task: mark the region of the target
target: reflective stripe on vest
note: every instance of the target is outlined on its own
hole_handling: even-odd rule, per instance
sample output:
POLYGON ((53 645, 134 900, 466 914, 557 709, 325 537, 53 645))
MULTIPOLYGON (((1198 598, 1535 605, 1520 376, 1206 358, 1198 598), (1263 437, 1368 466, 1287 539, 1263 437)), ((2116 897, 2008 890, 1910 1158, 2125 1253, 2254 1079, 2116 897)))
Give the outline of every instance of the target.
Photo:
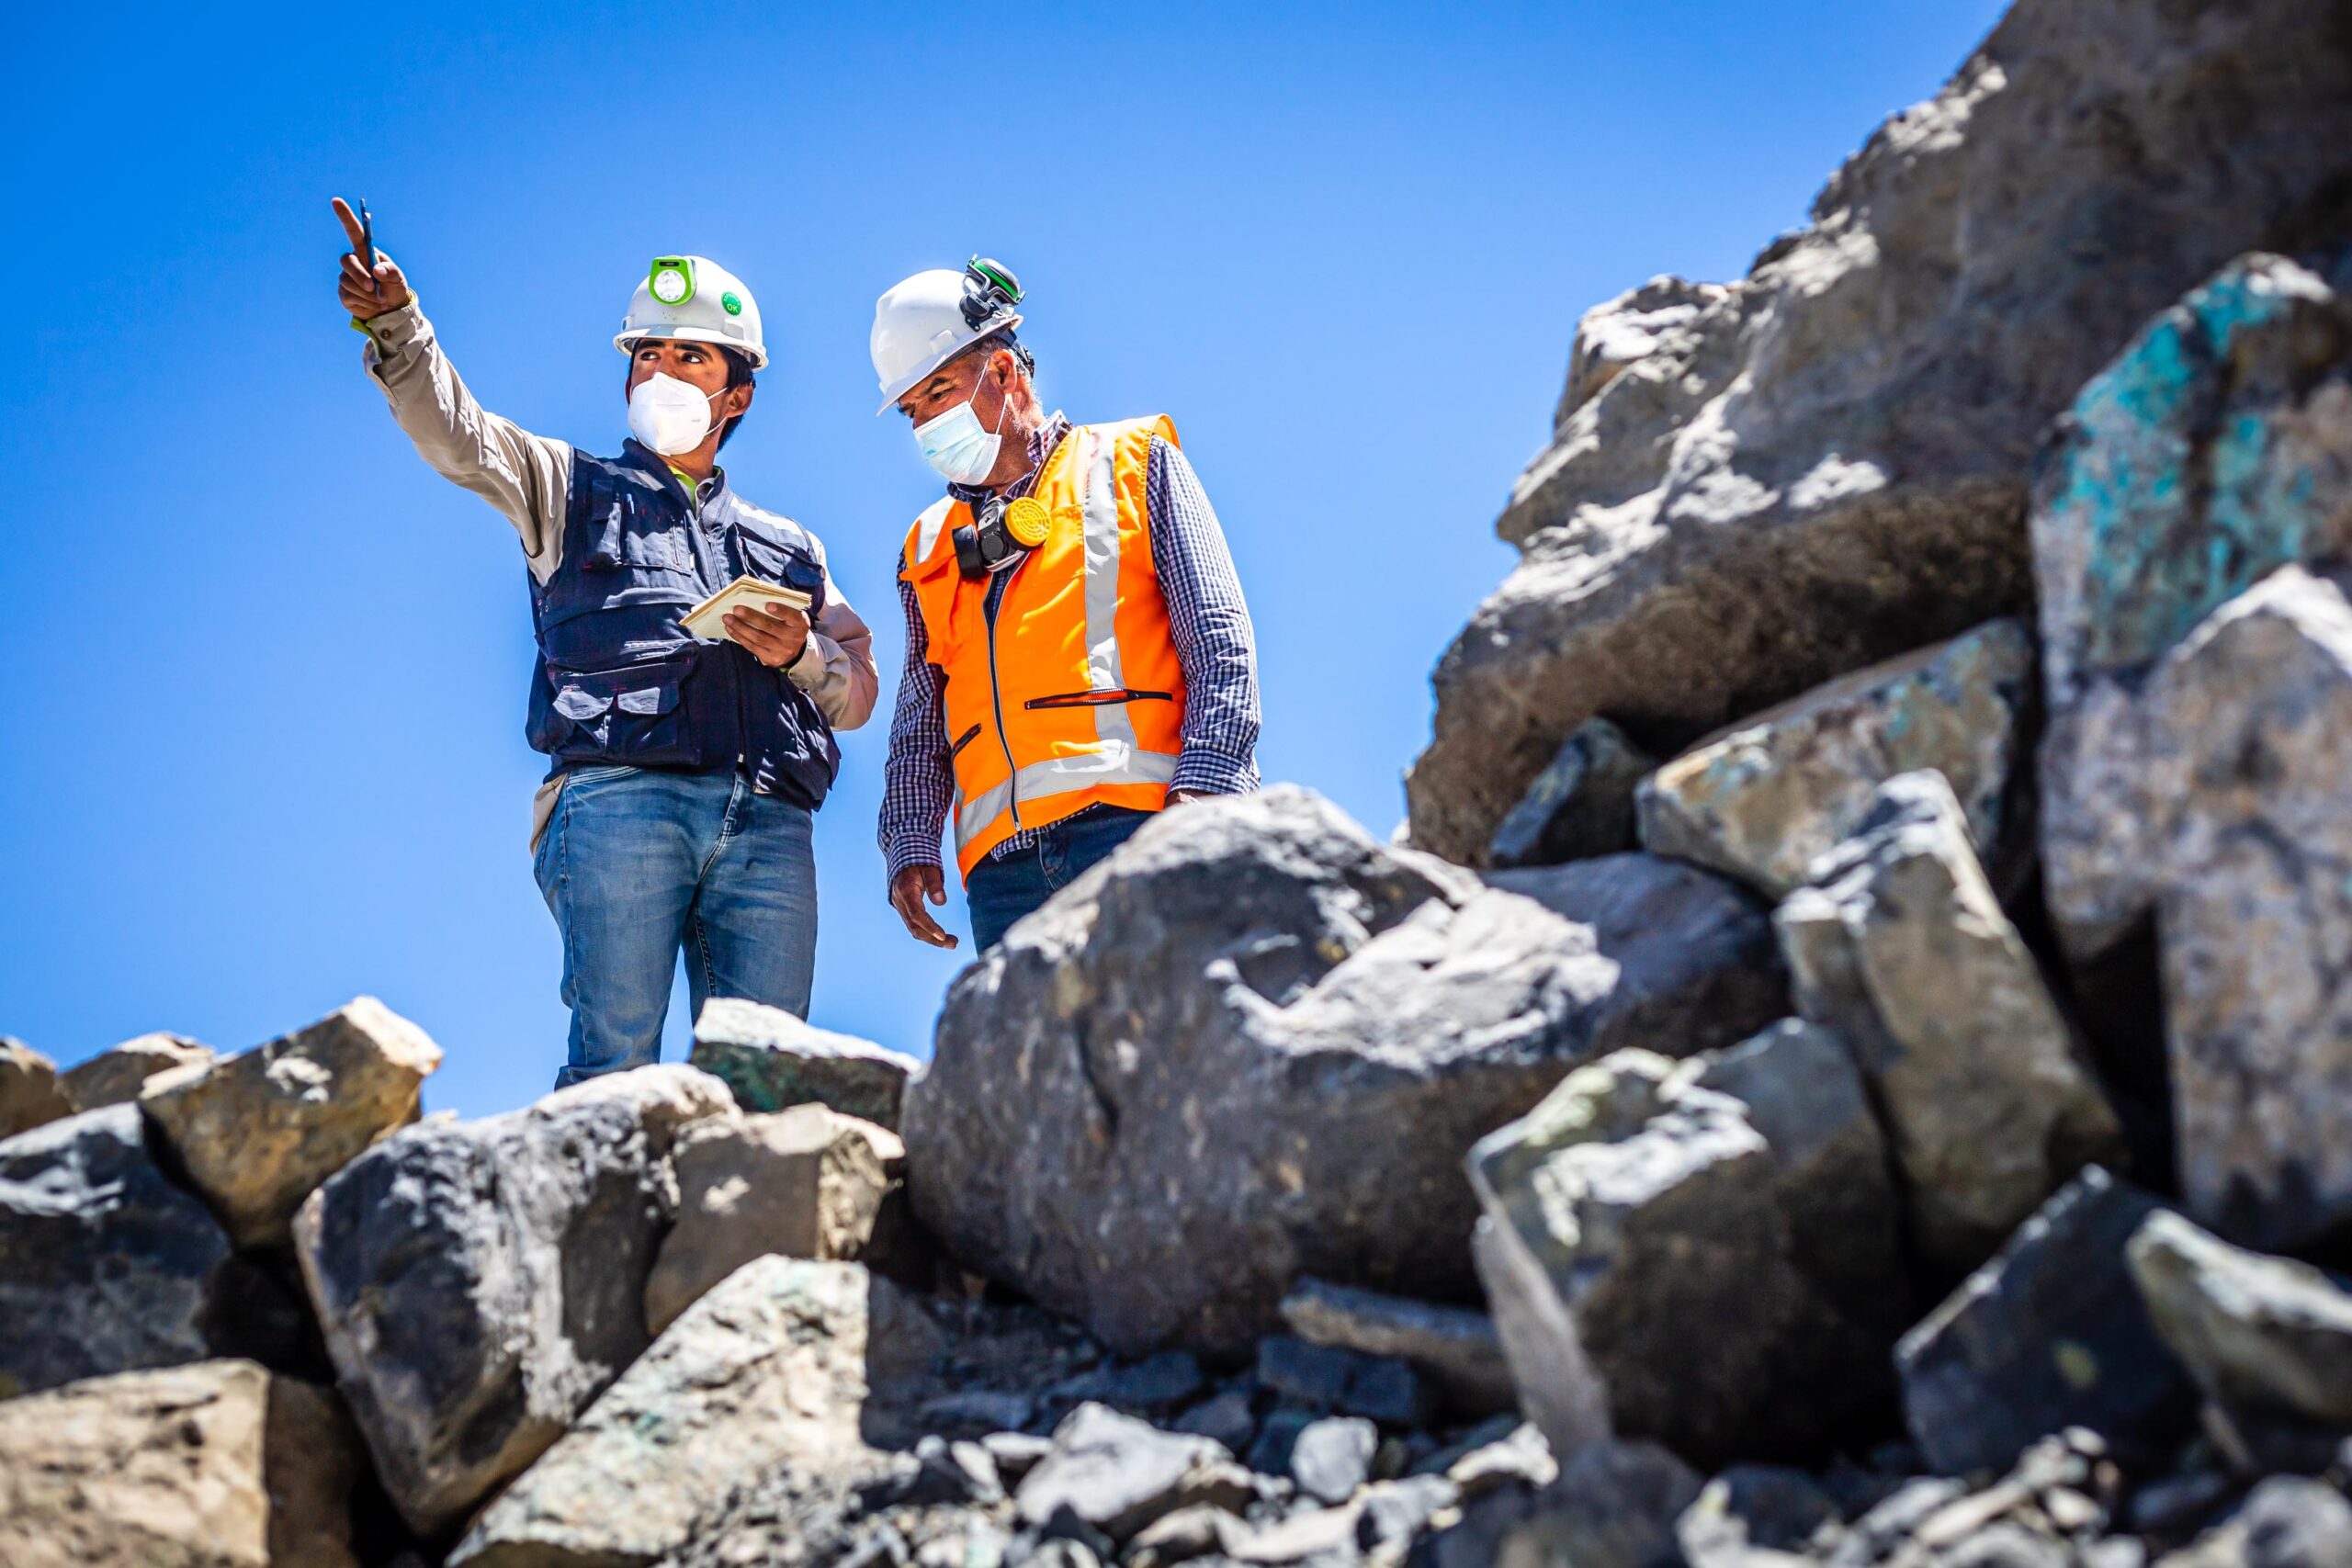
POLYGON ((973 521, 968 506, 947 501, 927 509, 909 534, 904 570, 924 620, 929 660, 942 669, 949 734, 963 738, 951 755, 958 792, 954 821, 959 864, 965 874, 1016 830, 1042 827, 1099 802, 1153 811, 1162 805, 1182 749, 1182 677, 1150 552, 1145 492, 1151 440, 1177 440, 1169 421, 1156 419, 1072 428, 1057 446, 1033 491, 1052 516, 1047 540, 1010 571, 992 637, 984 613, 989 581, 965 581, 956 564, 952 534, 973 521))

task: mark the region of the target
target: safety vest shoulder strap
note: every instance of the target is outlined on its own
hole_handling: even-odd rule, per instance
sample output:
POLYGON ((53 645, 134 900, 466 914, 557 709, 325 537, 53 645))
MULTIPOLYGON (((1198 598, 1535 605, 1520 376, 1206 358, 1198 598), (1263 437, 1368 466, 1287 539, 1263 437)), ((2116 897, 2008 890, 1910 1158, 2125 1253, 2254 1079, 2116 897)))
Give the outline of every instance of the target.
POLYGON ((1125 438, 1156 435, 1172 446, 1181 447, 1181 442, 1172 421, 1163 413, 1128 420, 1103 423, 1088 427, 1099 433, 1105 440, 1114 442, 1125 438))
POLYGON ((921 513, 910 530, 906 546, 901 575, 911 575, 929 559, 939 545, 951 513, 958 504, 952 496, 943 496, 921 513))

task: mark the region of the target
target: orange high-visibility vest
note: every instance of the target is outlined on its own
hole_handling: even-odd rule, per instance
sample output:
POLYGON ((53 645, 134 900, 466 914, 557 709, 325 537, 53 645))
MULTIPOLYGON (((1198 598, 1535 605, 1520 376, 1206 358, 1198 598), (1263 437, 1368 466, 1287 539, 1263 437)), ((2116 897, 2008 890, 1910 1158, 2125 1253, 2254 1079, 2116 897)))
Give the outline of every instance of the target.
POLYGON ((918 517, 906 542, 900 576, 915 592, 926 634, 928 661, 939 667, 957 795, 952 824, 963 876, 1015 831, 1044 827, 1098 802, 1147 811, 1162 808, 1181 749, 1186 691, 1152 554, 1146 493, 1151 438, 1177 445, 1176 430, 1165 416, 1114 423, 1072 427, 1057 444, 1031 492, 1051 514, 1047 537, 1013 567, 992 626, 985 607, 991 579, 966 580, 957 565, 952 534, 975 521, 967 504, 945 497, 918 517))

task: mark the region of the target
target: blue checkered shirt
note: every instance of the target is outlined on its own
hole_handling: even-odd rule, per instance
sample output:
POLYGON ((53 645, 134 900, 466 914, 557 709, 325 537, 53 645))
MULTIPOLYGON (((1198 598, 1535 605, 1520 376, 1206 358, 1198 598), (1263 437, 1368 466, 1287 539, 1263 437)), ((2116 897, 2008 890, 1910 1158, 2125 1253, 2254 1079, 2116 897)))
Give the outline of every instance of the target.
MULTIPOLYGON (((1170 788, 1210 794, 1240 794, 1259 787, 1254 750, 1261 722, 1253 627, 1222 529, 1196 474, 1179 447, 1153 439, 1145 480, 1152 553, 1187 691, 1179 761, 1170 788)), ((902 577, 897 586, 907 627, 906 652, 894 713, 877 837, 891 877, 909 865, 941 864, 941 836, 956 795, 940 670, 927 660, 927 636, 914 592, 902 577)), ((1029 473, 1005 491, 1009 499, 1027 493, 1046 458, 1070 426, 1057 412, 1028 441, 1029 473)), ((1043 829, 1018 832, 990 853, 993 860, 1032 846, 1043 829)), ((989 584, 991 611, 1015 571, 1008 569, 989 584)), ((987 498, 987 490, 951 485, 951 493, 969 503, 987 498)))

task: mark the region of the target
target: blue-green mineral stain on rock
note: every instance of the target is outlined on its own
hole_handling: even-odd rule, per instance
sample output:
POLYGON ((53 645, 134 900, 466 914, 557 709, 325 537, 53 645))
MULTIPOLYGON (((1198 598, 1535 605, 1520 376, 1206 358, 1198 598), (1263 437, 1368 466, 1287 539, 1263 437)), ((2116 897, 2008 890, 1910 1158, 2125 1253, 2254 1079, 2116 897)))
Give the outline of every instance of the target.
POLYGON ((697 1019, 690 1063, 723 1080, 743 1111, 768 1113, 811 1102, 897 1131, 904 1085, 921 1066, 912 1058, 864 1040, 819 1029, 779 1009, 735 998, 712 998, 697 1019))
POLYGON ((2352 305, 2340 291, 2352 276, 2352 256, 2334 264, 2332 278, 2276 255, 2242 256, 2144 327, 2120 356, 2084 387, 2039 460, 2031 522, 2050 691, 2059 706, 2070 701, 2086 676, 2143 666, 2179 641, 2202 617, 2282 565, 2343 551, 2352 541, 2352 427, 2346 350, 2352 349, 2352 305))

